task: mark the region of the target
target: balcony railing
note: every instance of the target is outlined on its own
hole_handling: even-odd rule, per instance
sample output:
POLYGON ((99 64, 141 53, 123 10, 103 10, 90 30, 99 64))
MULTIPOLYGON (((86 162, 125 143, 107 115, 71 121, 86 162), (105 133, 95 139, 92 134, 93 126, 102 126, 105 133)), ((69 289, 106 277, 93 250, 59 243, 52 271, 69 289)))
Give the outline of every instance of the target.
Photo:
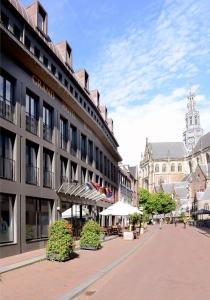
POLYGON ((4 157, 0 156, 0 177, 6 179, 14 181, 15 179, 15 161, 11 159, 4 157))
POLYGON ((34 185, 38 185, 38 181, 39 177, 38 178, 39 173, 39 169, 36 167, 32 165, 26 165, 26 183, 34 185))
POLYGON ((14 122, 14 116, 15 108, 14 104, 10 101, 7 100, 1 96, 0 97, 0 117, 1 117, 11 122, 14 122))
POLYGON ((38 121, 35 117, 28 114, 26 114, 26 130, 36 135, 37 135, 38 129, 38 121))
POLYGON ((50 171, 46 170, 44 170, 43 175, 43 185, 44 187, 53 188, 54 186, 54 173, 50 171))
POLYGON ((60 136, 60 145, 61 149, 66 150, 67 150, 67 138, 65 136, 61 135, 60 136))
POLYGON ((72 143, 70 149, 70 151, 71 155, 76 156, 77 152, 77 145, 72 143))
POLYGON ((46 141, 51 142, 52 142, 52 127, 44 123, 43 124, 43 137, 46 141))

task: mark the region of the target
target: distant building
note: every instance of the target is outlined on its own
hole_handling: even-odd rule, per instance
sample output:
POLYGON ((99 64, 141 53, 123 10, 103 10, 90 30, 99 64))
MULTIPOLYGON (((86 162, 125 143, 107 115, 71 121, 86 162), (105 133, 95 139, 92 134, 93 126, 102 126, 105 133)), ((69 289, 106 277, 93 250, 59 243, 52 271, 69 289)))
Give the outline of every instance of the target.
POLYGON ((177 210, 179 213, 202 208, 210 206, 209 188, 210 184, 210 132, 204 135, 203 134, 203 130, 200 126, 200 115, 198 110, 196 109, 195 96, 190 92, 188 96, 188 100, 187 111, 185 119, 186 124, 186 128, 183 134, 184 142, 163 142, 153 143, 146 141, 145 151, 140 162, 139 182, 140 186, 152 192, 157 192, 162 191, 171 194, 177 203, 177 210))
POLYGON ((137 166, 131 167, 127 165, 123 165, 122 163, 119 164, 118 175, 118 180, 119 184, 118 195, 119 200, 132 205, 137 206, 138 206, 137 194, 138 190, 138 175, 137 166))

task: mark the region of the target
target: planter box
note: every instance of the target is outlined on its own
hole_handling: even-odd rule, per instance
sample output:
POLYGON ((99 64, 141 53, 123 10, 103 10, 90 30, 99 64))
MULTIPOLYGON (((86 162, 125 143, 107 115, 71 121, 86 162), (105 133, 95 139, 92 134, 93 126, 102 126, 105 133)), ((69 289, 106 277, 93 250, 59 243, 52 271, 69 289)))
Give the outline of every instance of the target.
POLYGON ((144 233, 144 228, 141 227, 140 230, 140 235, 143 235, 144 233))
POLYGON ((123 239, 126 240, 133 240, 134 239, 134 235, 133 231, 124 231, 123 234, 123 239))
POLYGON ((80 249, 87 250, 97 250, 101 248, 102 247, 90 246, 92 245, 87 245, 85 246, 81 246, 80 249))

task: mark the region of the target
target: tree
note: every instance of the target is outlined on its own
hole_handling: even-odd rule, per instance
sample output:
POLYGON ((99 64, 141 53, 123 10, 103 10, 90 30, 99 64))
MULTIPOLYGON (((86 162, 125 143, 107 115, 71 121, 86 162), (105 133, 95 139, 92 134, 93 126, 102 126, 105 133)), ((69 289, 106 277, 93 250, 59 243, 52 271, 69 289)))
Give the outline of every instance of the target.
POLYGON ((159 193, 154 194, 156 205, 156 209, 157 213, 162 214, 166 214, 171 212, 175 210, 176 206, 176 204, 175 200, 172 199, 171 195, 163 192, 159 192, 159 193))
POLYGON ((144 206, 148 201, 150 197, 150 195, 149 191, 143 188, 140 188, 138 193, 139 199, 139 206, 143 206, 144 208, 144 206))

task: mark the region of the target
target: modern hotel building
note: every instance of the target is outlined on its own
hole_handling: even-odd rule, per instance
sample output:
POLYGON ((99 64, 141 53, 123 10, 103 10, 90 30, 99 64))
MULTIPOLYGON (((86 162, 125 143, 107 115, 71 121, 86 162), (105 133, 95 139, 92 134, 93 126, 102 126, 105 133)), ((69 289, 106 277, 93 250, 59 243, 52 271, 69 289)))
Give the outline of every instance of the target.
POLYGON ((89 91, 89 77, 87 71, 83 69, 76 72, 72 66, 72 50, 67 41, 54 45, 48 34, 48 15, 40 3, 36 2, 25 9, 17 0, 1 0, 1 11, 0 33, 1 41, 0 78, 0 258, 43 247, 47 239, 48 225, 58 218, 63 211, 72 207, 72 217, 83 217, 85 213, 92 214, 97 218, 100 210, 109 204, 109 199, 116 202, 118 186, 118 163, 121 159, 118 150, 118 144, 113 133, 113 121, 107 117, 107 107, 100 105, 100 96, 97 90, 89 91), (103 196, 107 190, 110 198, 103 196), (95 183, 96 190, 89 183, 95 183), (99 192, 101 185, 103 194, 99 192))

